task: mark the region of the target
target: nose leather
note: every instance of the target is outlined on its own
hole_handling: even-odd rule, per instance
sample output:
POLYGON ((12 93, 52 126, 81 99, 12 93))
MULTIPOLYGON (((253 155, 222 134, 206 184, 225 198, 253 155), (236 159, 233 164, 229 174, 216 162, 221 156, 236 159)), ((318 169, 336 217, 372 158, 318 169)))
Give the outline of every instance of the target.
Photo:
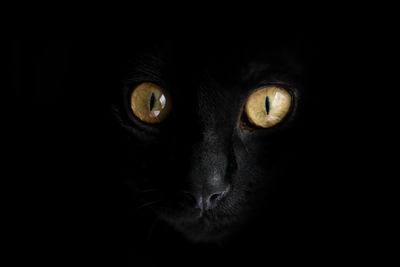
POLYGON ((229 188, 229 184, 224 190, 216 191, 211 191, 203 192, 202 194, 190 193, 189 193, 195 201, 196 204, 195 207, 203 211, 206 211, 211 209, 215 207, 218 203, 228 192, 230 187, 229 188))
POLYGON ((211 132, 208 133, 194 149, 192 153, 191 166, 188 180, 190 189, 185 191, 192 199, 196 207, 203 211, 213 209, 227 193, 229 190, 230 186, 226 178, 226 175, 228 163, 228 151, 225 140, 220 140, 216 135, 211 132))

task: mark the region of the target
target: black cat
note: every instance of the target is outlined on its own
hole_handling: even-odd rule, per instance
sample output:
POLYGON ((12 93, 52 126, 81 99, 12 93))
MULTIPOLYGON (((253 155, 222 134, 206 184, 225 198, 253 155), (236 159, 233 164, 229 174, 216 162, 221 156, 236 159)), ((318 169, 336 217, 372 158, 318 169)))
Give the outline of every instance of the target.
POLYGON ((61 261, 72 255, 71 261, 81 256, 90 262, 94 259, 115 266, 144 261, 180 263, 230 264, 244 258, 247 263, 259 260, 272 262, 272 258, 283 261, 315 260, 317 255, 329 259, 353 253, 353 246, 370 237, 353 221, 364 199, 355 194, 366 180, 359 167, 355 168, 356 151, 365 151, 355 145, 360 135, 352 130, 362 118, 370 120, 370 114, 358 108, 360 89, 352 79, 359 64, 352 51, 346 53, 348 46, 338 49, 343 39, 313 35, 313 41, 298 40, 286 32, 263 37, 233 36, 229 38, 173 38, 168 42, 157 36, 147 39, 133 36, 117 43, 114 39, 83 42, 79 39, 64 45, 17 43, 14 80, 17 88, 14 101, 13 144, 11 156, 16 159, 13 169, 18 194, 14 194, 10 201, 18 200, 22 208, 14 209, 15 213, 23 214, 16 225, 21 236, 29 240, 28 247, 33 256, 61 261), (37 246, 38 240, 46 241, 43 247, 37 246), (358 98, 350 98, 352 91, 358 98))
POLYGON ((301 114, 307 110, 307 98, 303 95, 304 69, 291 43, 246 41, 229 44, 186 43, 174 42, 139 49, 128 66, 123 88, 114 106, 115 115, 122 128, 121 164, 119 168, 124 171, 124 177, 129 183, 140 200, 139 209, 151 209, 155 217, 166 222, 191 241, 223 242, 239 236, 255 222, 266 219, 269 224, 279 225, 294 214, 289 215, 306 197, 295 189, 301 178, 301 164, 299 158, 306 155, 304 145, 307 139, 307 133, 301 114))

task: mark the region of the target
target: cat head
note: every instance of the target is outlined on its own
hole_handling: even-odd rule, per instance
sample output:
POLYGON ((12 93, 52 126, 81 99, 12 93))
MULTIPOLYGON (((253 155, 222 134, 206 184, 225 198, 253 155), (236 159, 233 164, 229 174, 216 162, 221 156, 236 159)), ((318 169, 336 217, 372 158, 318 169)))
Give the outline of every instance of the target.
POLYGON ((301 139, 299 132, 301 118, 300 113, 303 99, 301 78, 302 68, 294 59, 288 51, 280 47, 256 43, 229 46, 212 44, 196 45, 174 43, 137 52, 126 68, 126 74, 115 104, 115 114, 123 131, 122 138, 124 158, 121 162, 121 169, 126 180, 132 184, 133 193, 138 195, 142 202, 142 207, 150 208, 156 216, 167 222, 189 239, 195 241, 217 241, 229 238, 264 212, 279 183, 292 179, 296 168, 296 152, 301 139))

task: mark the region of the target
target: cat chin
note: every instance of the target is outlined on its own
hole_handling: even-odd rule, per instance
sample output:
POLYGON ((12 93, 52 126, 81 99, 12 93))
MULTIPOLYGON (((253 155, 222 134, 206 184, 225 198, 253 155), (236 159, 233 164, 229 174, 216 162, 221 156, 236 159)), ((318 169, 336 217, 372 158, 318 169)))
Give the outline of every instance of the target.
POLYGON ((226 220, 225 222, 219 221, 208 215, 201 216, 191 216, 187 217, 181 216, 160 216, 165 221, 188 240, 194 243, 222 243, 226 241, 232 237, 232 235, 240 229, 239 224, 234 220, 227 222, 226 220))
POLYGON ((256 205, 251 205, 245 202, 236 202, 229 198, 226 198, 224 202, 221 202, 218 206, 211 210, 202 212, 200 209, 196 209, 186 206, 181 203, 167 202, 153 207, 153 211, 158 218, 164 221, 169 225, 177 232, 183 235, 186 239, 195 243, 225 243, 225 242, 235 238, 248 223, 252 220, 256 205))
POLYGON ((193 243, 222 243, 227 242, 228 239, 232 237, 232 235, 231 231, 225 230, 224 231, 214 232, 203 232, 185 231, 181 231, 185 238, 193 243))
POLYGON ((194 243, 217 243, 224 242, 227 238, 232 236, 232 234, 234 227, 230 226, 222 227, 220 225, 203 220, 200 219, 199 221, 190 223, 182 224, 170 223, 174 228, 177 231, 183 235, 186 239, 194 243))

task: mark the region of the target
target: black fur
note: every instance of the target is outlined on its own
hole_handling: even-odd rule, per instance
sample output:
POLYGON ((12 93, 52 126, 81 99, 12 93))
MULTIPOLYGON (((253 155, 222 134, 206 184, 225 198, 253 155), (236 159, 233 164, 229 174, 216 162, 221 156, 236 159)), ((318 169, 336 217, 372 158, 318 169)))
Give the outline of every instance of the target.
POLYGON ((352 85, 351 79, 360 63, 348 46, 347 39, 337 35, 313 33, 311 40, 282 30, 272 34, 269 28, 264 30, 266 34, 219 36, 163 38, 157 33, 151 39, 132 33, 131 37, 74 39, 66 44, 56 44, 44 41, 17 42, 14 63, 15 98, 12 102, 13 124, 8 129, 12 130, 12 152, 7 154, 16 161, 11 167, 16 189, 8 200, 20 206, 14 210, 16 231, 12 231, 13 239, 27 247, 30 252, 22 256, 30 261, 35 257, 57 262, 85 258, 91 266, 94 260, 112 266, 154 262, 159 265, 169 263, 178 264, 230 265, 244 259, 247 265, 263 262, 288 261, 292 263, 316 261, 319 256, 331 260, 354 252, 352 240, 365 240, 369 235, 354 235, 354 229, 363 229, 351 221, 363 200, 356 195, 357 205, 347 196, 357 191, 366 178, 359 173, 362 168, 351 169, 358 148, 354 142, 359 136, 351 131, 353 122, 370 118, 363 108, 360 116, 350 108, 356 102, 348 97, 351 92, 359 97, 358 82, 365 79, 363 72, 352 85), (253 90, 267 84, 277 84, 288 89, 295 99, 289 115, 282 123, 271 129, 254 128, 243 115, 243 107, 247 97, 253 90), (140 122, 131 112, 128 105, 129 94, 136 84, 151 80, 170 92, 172 101, 171 116, 162 124, 153 126, 140 122), (220 186, 226 191, 200 221, 192 199, 182 192, 210 186, 210 178, 216 172, 220 178, 214 186, 220 186))
POLYGON ((303 135, 301 122, 302 88, 301 77, 302 67, 288 49, 272 47, 255 42, 238 44, 232 47, 220 47, 213 45, 203 45, 198 52, 199 45, 181 47, 177 44, 160 46, 155 46, 152 51, 140 51, 133 59, 122 89, 114 108, 116 118, 125 129, 123 163, 120 168, 125 170, 124 178, 133 186, 134 192, 140 195, 143 205, 154 211, 155 216, 165 221, 191 241, 218 242, 229 240, 242 232, 261 213, 266 212, 267 199, 275 183, 293 175, 303 135), (255 90, 266 85, 278 85, 285 88, 291 93, 293 100, 292 107, 288 116, 281 124, 269 129, 259 129, 250 125, 243 114, 243 107, 248 96, 255 90), (129 109, 129 94, 140 82, 155 82, 170 92, 173 105, 171 116, 160 125, 147 125, 136 118, 129 109), (219 188, 227 189, 223 196, 213 208, 204 212, 195 207, 195 201, 186 193, 197 194, 205 190, 223 190, 219 188))

